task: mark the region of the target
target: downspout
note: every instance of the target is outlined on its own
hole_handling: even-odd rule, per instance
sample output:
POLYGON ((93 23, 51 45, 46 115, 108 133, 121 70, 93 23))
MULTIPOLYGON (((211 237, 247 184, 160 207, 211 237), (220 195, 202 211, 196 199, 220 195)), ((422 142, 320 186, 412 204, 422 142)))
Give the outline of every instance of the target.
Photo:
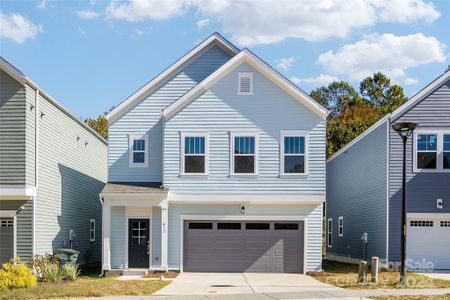
POLYGON ((35 255, 36 243, 36 198, 38 186, 38 181, 39 177, 38 170, 38 162, 39 154, 38 156, 39 149, 38 145, 39 137, 39 127, 38 129, 39 123, 38 121, 39 117, 39 89, 36 88, 35 95, 35 107, 34 138, 35 136, 34 145, 35 149, 34 174, 34 186, 32 206, 32 255, 35 255))

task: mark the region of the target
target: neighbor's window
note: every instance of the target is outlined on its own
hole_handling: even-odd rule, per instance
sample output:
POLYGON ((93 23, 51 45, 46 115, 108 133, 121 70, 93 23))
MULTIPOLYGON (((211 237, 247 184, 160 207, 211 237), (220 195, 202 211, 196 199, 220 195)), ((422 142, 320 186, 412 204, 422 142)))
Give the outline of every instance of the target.
POLYGON ((90 219, 90 242, 95 242, 95 219, 90 219))
POLYGON ((450 169, 450 134, 444 134, 443 137, 443 169, 450 169))
POLYGON ((281 174, 303 174, 307 173, 306 170, 306 135, 302 134, 286 132, 281 132, 281 153, 282 151, 281 160, 281 174))
POLYGON ((327 245, 328 247, 332 247, 332 220, 333 219, 329 218, 327 224, 327 245))
POLYGON ((239 73, 238 74, 238 95, 252 95, 253 93, 253 73, 247 72, 241 72, 239 73))
POLYGON ((183 155, 182 162, 182 174, 206 174, 207 160, 206 149, 207 151, 207 138, 206 134, 200 134, 182 134, 183 143, 183 147, 182 151, 183 155))
POLYGON ((343 216, 340 216, 339 219, 339 237, 343 237, 344 233, 344 221, 343 216))
POLYGON ((437 169, 437 134, 418 134, 417 139, 417 169, 437 169))
POLYGON ((142 135, 130 135, 129 140, 129 154, 130 152, 129 163, 130 167, 148 167, 148 134, 142 135))
POLYGON ((232 149, 233 158, 232 159, 232 174, 256 174, 256 149, 257 145, 256 136, 251 136, 244 135, 240 136, 233 136, 232 149))

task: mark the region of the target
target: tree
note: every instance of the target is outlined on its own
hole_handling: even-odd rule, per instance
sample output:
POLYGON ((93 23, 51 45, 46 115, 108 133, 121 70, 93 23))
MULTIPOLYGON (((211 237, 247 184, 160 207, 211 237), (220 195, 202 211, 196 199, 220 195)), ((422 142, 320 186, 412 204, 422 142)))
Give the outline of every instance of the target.
POLYGON ((408 100, 404 95, 403 88, 397 85, 391 85, 389 78, 382 73, 378 72, 364 79, 360 84, 360 94, 349 83, 342 81, 335 81, 326 86, 315 89, 309 95, 329 110, 330 114, 328 118, 327 133, 327 156, 329 157, 370 127, 386 114, 391 112, 408 100))
POLYGON ((374 107, 378 108, 385 114, 389 113, 393 111, 398 107, 407 101, 407 97, 404 94, 403 88, 398 85, 391 85, 390 80, 387 76, 380 72, 378 72, 373 74, 373 76, 365 78, 360 84, 360 92, 363 97, 374 107))
POLYGON ((108 137, 108 126, 107 121, 104 115, 99 115, 97 119, 88 118, 83 121, 98 133, 104 138, 107 139, 108 137))

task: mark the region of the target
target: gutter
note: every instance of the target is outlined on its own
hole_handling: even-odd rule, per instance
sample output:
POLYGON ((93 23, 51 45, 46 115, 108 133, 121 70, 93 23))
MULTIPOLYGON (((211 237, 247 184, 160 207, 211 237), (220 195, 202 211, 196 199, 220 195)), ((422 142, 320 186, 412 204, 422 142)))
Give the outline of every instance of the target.
POLYGON ((39 100, 40 90, 36 87, 35 94, 35 105, 34 110, 35 108, 34 136, 35 140, 34 141, 34 149, 35 153, 34 158, 35 159, 34 164, 34 181, 35 179, 34 185, 35 187, 33 192, 32 211, 32 254, 35 255, 36 245, 36 196, 38 187, 39 175, 38 169, 39 151, 38 143, 39 139, 39 100))

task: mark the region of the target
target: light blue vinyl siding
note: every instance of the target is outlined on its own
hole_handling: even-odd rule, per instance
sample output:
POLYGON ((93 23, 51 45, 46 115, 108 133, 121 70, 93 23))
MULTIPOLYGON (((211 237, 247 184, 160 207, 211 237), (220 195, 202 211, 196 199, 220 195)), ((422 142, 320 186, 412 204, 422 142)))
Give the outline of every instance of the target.
POLYGON ((305 193, 323 194, 325 190, 325 121, 284 92, 272 82, 247 64, 242 64, 228 74, 204 93, 170 119, 165 122, 164 163, 164 185, 173 191, 194 190, 210 191, 214 190, 243 191, 295 191, 305 193), (299 178, 280 178, 280 148, 279 144, 280 130, 304 130, 309 131, 309 175, 299 178), (180 133, 183 129, 187 131, 194 130, 207 131, 209 135, 209 177, 204 179, 180 177, 180 133), (230 178, 230 131, 256 131, 259 138, 258 156, 259 164, 259 178, 241 179, 230 178), (253 95, 237 95, 238 72, 253 72, 253 95))
MULTIPOLYGON (((450 213, 450 173, 432 173, 420 172, 414 173, 412 161, 413 157, 413 139, 409 138, 407 146, 407 183, 408 213, 450 213), (438 209, 436 205, 436 199, 443 199, 444 205, 443 209, 438 209)), ((390 229, 389 242, 389 260, 398 262, 400 253, 400 231, 402 168, 402 158, 403 148, 401 140, 397 133, 390 129, 389 135, 390 149, 390 171, 389 186, 390 204, 389 223, 390 229)), ((401 122, 406 121, 419 122, 418 129, 425 129, 429 130, 438 129, 444 129, 450 131, 450 81, 447 81, 424 99, 415 105, 406 112, 397 120, 393 120, 393 122, 401 122)))
POLYGON ((231 57, 218 47, 214 46, 176 75, 165 83, 156 91, 152 94, 148 96, 119 119, 109 126, 109 181, 114 182, 162 182, 162 177, 161 173, 162 167, 162 110, 175 101, 218 68, 229 60, 231 57), (149 136, 149 165, 145 168, 129 168, 129 160, 128 137, 131 134, 142 134, 146 132, 149 136))
POLYGON ((386 121, 334 159, 327 163, 327 186, 326 219, 333 218, 332 247, 326 247, 326 252, 352 258, 365 258, 364 247, 361 238, 364 232, 368 232, 368 257, 376 256, 382 259, 386 259, 387 213, 387 131, 388 122, 386 121), (338 220, 341 215, 344 220, 344 237, 338 237, 338 220))
POLYGON ((114 269, 121 269, 125 267, 125 261, 124 263, 125 253, 125 239, 126 235, 125 228, 126 230, 125 217, 125 207, 118 207, 114 206, 116 207, 111 207, 111 232, 110 243, 111 267, 114 269))
MULTIPOLYGON (((307 271, 318 271, 321 269, 322 251, 322 205, 308 205, 246 205, 246 215, 277 216, 307 216, 307 233, 305 237, 307 241, 306 254, 306 267, 307 271)), ((180 215, 212 215, 216 216, 223 215, 236 215, 241 216, 240 210, 242 206, 238 204, 192 205, 185 205, 171 204, 169 208, 168 257, 169 268, 176 269, 180 267, 180 243, 182 243, 180 233, 181 228, 180 219, 180 215)))

